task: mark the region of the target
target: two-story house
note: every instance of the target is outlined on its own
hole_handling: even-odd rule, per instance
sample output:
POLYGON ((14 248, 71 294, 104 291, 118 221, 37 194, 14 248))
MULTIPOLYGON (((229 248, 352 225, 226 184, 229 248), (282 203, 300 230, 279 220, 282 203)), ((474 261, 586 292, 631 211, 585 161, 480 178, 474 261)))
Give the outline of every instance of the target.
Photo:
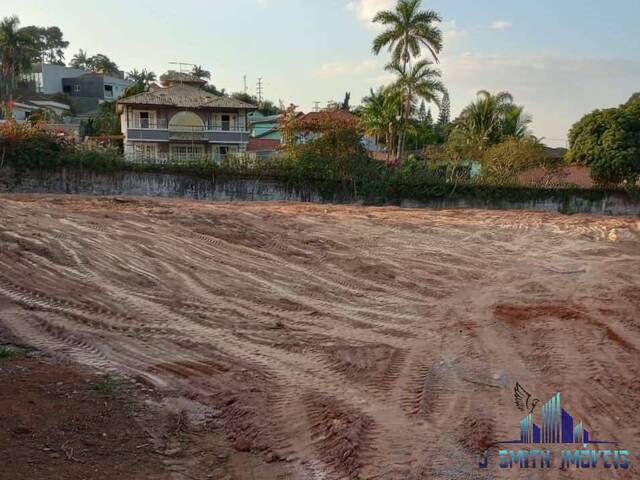
POLYGON ((213 95, 202 89, 203 82, 193 78, 185 78, 183 74, 178 80, 165 82, 166 86, 120 100, 118 104, 118 111, 121 115, 121 123, 126 157, 132 160, 144 160, 158 162, 176 162, 206 159, 217 162, 229 154, 245 152, 250 136, 247 114, 256 108, 252 105, 229 97, 213 95))

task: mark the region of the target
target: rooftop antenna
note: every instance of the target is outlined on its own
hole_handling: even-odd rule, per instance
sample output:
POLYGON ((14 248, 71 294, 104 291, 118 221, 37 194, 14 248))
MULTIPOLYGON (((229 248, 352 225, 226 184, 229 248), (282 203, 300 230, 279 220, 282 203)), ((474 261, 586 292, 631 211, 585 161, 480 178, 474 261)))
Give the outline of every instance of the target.
POLYGON ((258 80, 257 85, 257 91, 258 103, 262 103, 263 99, 263 79, 261 76, 258 80))
MULTIPOLYGON (((170 65, 178 65, 179 67, 179 73, 186 73, 184 72, 183 71, 183 66, 189 66, 193 68, 197 66, 194 64, 183 62, 169 62, 170 65)), ((180 78, 179 81, 180 84, 182 84, 184 79, 180 78)))

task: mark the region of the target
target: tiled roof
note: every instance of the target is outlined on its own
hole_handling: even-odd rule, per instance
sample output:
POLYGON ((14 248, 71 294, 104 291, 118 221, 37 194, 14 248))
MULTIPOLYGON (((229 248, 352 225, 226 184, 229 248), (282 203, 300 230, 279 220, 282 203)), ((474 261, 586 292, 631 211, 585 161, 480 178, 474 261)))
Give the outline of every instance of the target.
POLYGON ((251 138, 248 143, 247 147, 247 151, 251 152, 258 151, 273 151, 278 150, 281 146, 281 142, 278 140, 269 139, 251 138))
POLYGON ((301 120, 305 122, 314 122, 327 119, 342 121, 353 122, 358 122, 358 117, 348 112, 341 110, 337 110, 335 111, 327 111, 311 112, 306 114, 301 117, 301 120))
POLYGON ((169 87, 143 93, 120 100, 118 103, 129 105, 147 105, 170 106, 182 108, 224 108, 245 109, 249 110, 257 108, 255 106, 230 97, 214 95, 196 87, 184 84, 176 84, 169 87))

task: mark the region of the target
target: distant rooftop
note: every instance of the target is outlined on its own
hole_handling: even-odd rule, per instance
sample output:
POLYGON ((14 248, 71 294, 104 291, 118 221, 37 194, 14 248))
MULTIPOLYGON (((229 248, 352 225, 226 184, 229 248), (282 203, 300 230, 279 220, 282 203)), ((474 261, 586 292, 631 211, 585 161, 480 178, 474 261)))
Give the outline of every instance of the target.
POLYGON ((178 83, 168 87, 142 93, 120 100, 118 104, 135 105, 147 105, 170 106, 182 108, 227 108, 252 110, 256 108, 255 106, 230 97, 214 95, 191 85, 178 83))

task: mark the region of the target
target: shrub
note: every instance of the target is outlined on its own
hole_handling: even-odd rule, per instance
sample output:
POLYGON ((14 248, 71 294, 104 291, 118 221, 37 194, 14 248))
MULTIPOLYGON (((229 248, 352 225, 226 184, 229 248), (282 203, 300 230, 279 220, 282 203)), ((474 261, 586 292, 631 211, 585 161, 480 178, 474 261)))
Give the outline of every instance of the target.
POLYGON ((541 145, 532 139, 519 140, 514 138, 509 138, 502 142, 491 147, 484 152, 483 159, 483 176, 488 179, 499 183, 513 181, 520 172, 529 168, 541 165, 543 162, 543 149, 541 145))
POLYGON ((567 155, 568 161, 590 166, 593 179, 600 184, 619 184, 625 182, 635 184, 640 176, 640 102, 631 101, 622 107, 595 111, 587 115, 572 127, 569 135, 570 149, 567 155))

